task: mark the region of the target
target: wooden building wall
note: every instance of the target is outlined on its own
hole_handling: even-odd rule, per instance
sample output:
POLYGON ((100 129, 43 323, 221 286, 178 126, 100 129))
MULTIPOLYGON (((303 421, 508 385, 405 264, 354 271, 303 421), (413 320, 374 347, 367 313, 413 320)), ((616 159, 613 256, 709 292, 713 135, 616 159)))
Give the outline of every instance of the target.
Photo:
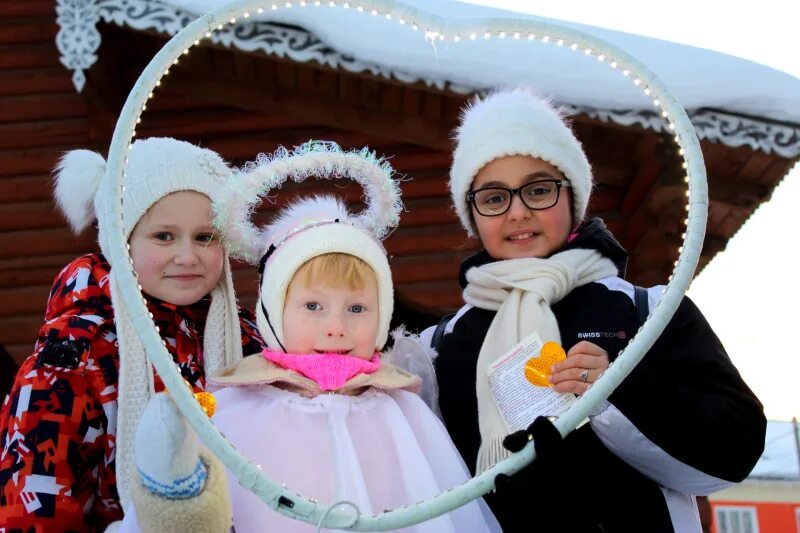
POLYGON ((95 145, 96 139, 85 98, 76 92, 71 82, 71 73, 61 65, 54 41, 58 28, 55 22, 54 3, 50 0, 4 0, 0 5, 0 330, 0 343, 17 359, 30 350, 40 323, 49 286, 55 274, 73 255, 76 248, 91 248, 94 238, 89 234, 76 239, 66 228, 63 220, 53 209, 51 201, 51 171, 62 152, 69 149, 95 145))
MULTIPOLYGON (((456 307, 462 302, 456 280, 460 260, 476 248, 477 242, 467 240, 450 206, 446 179, 450 160, 449 132, 466 97, 424 87, 265 56, 209 47, 192 52, 170 75, 148 107, 138 137, 171 135, 212 148, 237 166, 281 145, 292 146, 311 139, 334 140, 346 148, 369 146, 386 157, 405 178, 402 187, 406 208, 399 228, 387 241, 401 310, 439 313, 456 307)), ((57 30, 52 0, 6 0, 0 4, 0 272, 0 342, 18 362, 31 352, 53 277, 72 257, 97 249, 93 231, 74 237, 52 204, 51 171, 64 150, 89 147, 105 154, 118 112, 137 75, 166 38, 101 24, 103 42, 83 93, 77 93, 70 81, 71 73, 60 64, 54 41, 57 30)), ((661 135, 638 128, 617 126, 578 116, 574 125, 594 167, 597 186, 589 211, 602 217, 631 253, 628 276, 634 282, 648 285, 666 282, 680 244, 685 201, 682 177, 674 147, 661 135)), ((708 231, 701 267, 718 253, 794 162, 753 150, 704 142, 711 196, 708 231)), ((292 190, 333 190, 358 206, 360 192, 355 186, 307 184, 289 187, 276 198, 279 206, 293 196, 292 190)), ((236 265, 235 276, 238 294, 246 305, 254 303, 257 273, 247 265, 236 265)), ((265 220, 276 205, 265 205, 259 220, 265 220)))

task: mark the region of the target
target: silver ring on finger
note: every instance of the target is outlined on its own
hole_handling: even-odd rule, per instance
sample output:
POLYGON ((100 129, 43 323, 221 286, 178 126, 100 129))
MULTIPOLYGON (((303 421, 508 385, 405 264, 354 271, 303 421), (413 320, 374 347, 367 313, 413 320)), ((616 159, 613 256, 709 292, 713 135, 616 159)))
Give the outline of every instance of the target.
POLYGON ((587 383, 589 373, 589 369, 582 369, 579 375, 579 378, 581 382, 587 383))

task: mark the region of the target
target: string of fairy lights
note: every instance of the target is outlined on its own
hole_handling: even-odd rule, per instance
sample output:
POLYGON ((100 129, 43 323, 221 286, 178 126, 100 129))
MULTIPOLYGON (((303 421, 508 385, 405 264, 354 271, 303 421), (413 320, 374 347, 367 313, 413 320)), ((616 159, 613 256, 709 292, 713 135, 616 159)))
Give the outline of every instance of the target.
MULTIPOLYGON (((663 296, 650 318, 600 379, 555 424, 564 435, 579 425, 600 401, 604 400, 632 369, 654 342, 678 306, 696 267, 705 231, 707 200, 705 169, 696 134, 683 108, 654 74, 626 53, 589 35, 541 21, 529 19, 460 19, 460 28, 452 28, 443 20, 397 1, 381 0, 356 2, 328 0, 273 2, 262 3, 255 0, 236 0, 196 19, 171 39, 145 69, 133 89, 120 116, 109 153, 106 191, 109 196, 118 196, 119 204, 110 203, 106 234, 121 240, 122 206, 127 155, 148 104, 173 67, 194 48, 228 26, 245 23, 258 15, 279 10, 329 8, 355 11, 367 17, 379 17, 421 33, 426 41, 453 43, 497 39, 521 40, 567 49, 607 65, 632 83, 659 112, 666 125, 665 130, 675 142, 687 186, 683 241, 663 296)), ((135 273, 127 245, 112 246, 112 262, 125 261, 130 268, 118 269, 124 301, 136 303, 128 306, 137 328, 156 368, 181 410, 209 447, 239 478, 242 485, 257 493, 269 505, 292 517, 331 528, 370 531, 396 529, 426 520, 450 510, 491 490, 496 474, 516 472, 532 460, 536 453, 530 446, 462 485, 424 502, 372 516, 362 516, 358 508, 346 501, 328 506, 293 493, 284 486, 268 479, 217 432, 182 383, 167 354, 166 345, 152 319, 135 273), (149 316, 151 320, 147 325, 135 318, 149 316), (353 510, 349 514, 340 504, 345 504, 353 510)))

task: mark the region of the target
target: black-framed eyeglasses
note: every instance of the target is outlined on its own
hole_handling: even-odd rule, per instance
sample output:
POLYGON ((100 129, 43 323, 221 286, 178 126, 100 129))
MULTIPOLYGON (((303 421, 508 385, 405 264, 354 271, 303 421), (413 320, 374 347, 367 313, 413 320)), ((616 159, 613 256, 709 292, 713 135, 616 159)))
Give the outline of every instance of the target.
POLYGON ((553 207, 558 201, 561 188, 570 186, 567 181, 556 179, 530 181, 518 188, 513 189, 495 186, 483 188, 468 192, 466 196, 468 202, 472 204, 480 215, 489 217, 502 215, 509 210, 514 195, 518 195, 525 206, 533 210, 543 210, 553 207))

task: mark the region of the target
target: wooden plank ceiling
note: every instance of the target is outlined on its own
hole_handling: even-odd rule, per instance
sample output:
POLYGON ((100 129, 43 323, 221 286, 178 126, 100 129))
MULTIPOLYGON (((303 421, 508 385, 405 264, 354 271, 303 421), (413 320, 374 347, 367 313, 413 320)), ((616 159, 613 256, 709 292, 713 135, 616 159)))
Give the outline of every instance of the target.
MULTIPOLYGON (((398 322, 431 323, 431 316, 458 307, 462 300, 456 281, 460 260, 477 248, 477 242, 466 239, 449 204, 447 181, 451 145, 448 137, 465 96, 379 78, 221 48, 201 47, 185 58, 165 79, 143 118, 138 137, 170 135, 214 149, 237 166, 281 145, 292 146, 311 139, 334 140, 346 149, 368 146, 390 159, 394 168, 406 178, 402 185, 405 208, 399 229, 386 241, 398 294, 398 322)), ((103 25, 99 61, 88 73, 88 84, 81 95, 70 84, 70 73, 60 66, 54 42, 56 31, 52 1, 7 0, 0 5, 0 19, 5 27, 0 34, 0 326, 0 341, 18 362, 31 352, 54 274, 73 257, 96 248, 93 231, 74 237, 52 205, 50 173, 62 151, 83 146, 106 153, 117 114, 135 78, 165 40, 160 36, 103 25)), ((602 216, 631 253, 627 278, 644 285, 665 283, 680 246, 685 199, 679 164, 672 143, 653 132, 612 125, 576 116, 576 130, 594 166, 598 184, 589 212, 602 216)), ((721 249, 761 201, 766 200, 793 162, 749 149, 703 142, 712 200, 701 268, 721 249)), ((259 222, 299 192, 332 191, 357 207, 361 191, 346 183, 288 185, 272 204, 262 206, 259 222)), ((238 294, 245 305, 254 303, 257 275, 250 266, 236 265, 235 276, 238 294)))

